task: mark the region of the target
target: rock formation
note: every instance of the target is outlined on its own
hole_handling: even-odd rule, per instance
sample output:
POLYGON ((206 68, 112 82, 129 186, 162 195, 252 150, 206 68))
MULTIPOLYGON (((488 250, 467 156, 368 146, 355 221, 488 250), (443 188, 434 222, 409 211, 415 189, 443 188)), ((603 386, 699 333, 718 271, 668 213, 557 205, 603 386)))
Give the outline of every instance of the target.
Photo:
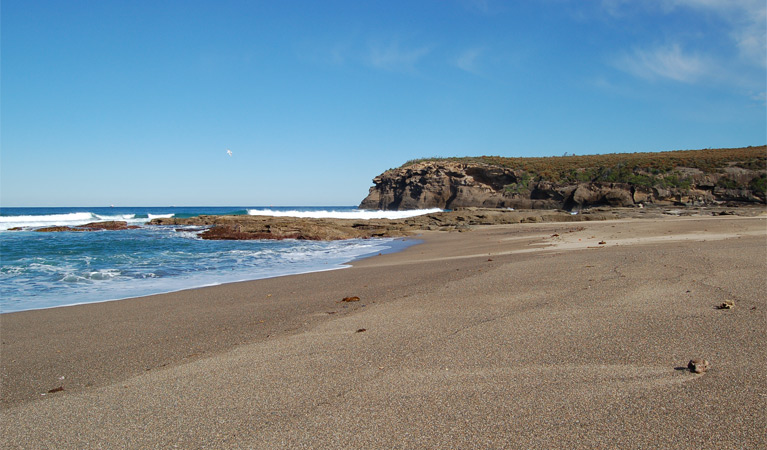
POLYGON ((706 208, 688 208, 668 210, 661 208, 641 209, 633 208, 597 207, 574 214, 559 210, 517 210, 471 207, 452 211, 440 212, 397 220, 381 219, 366 220, 360 219, 319 219, 241 215, 219 216, 206 215, 187 218, 158 218, 150 221, 150 226, 186 226, 185 230, 199 232, 202 239, 223 240, 290 239, 315 240, 334 240, 360 238, 409 236, 424 231, 438 231, 459 232, 468 231, 475 225, 496 225, 521 223, 572 222, 602 220, 635 217, 659 217, 667 214, 680 215, 702 214, 707 215, 719 215, 724 213, 751 216, 764 213, 764 208, 754 207, 750 208, 744 207, 729 212, 720 207, 706 208))
POLYGON ((53 226, 40 228, 33 230, 39 232, 66 232, 64 231, 75 232, 95 231, 104 230, 123 230, 140 228, 137 226, 130 226, 124 221, 106 221, 102 222, 94 222, 82 225, 74 226, 53 226))
POLYGON ((387 171, 376 177, 368 195, 360 205, 360 209, 401 210, 431 208, 453 209, 465 207, 544 209, 574 209, 602 205, 621 207, 649 204, 694 206, 724 204, 764 204, 767 181, 767 149, 763 147, 636 154, 592 155, 587 157, 527 158, 503 158, 491 157, 424 160, 387 171), (681 164, 703 167, 687 167, 681 164))
POLYGON ((204 239, 217 240, 293 239, 308 240, 334 240, 359 238, 407 236, 422 230, 465 231, 474 225, 490 225, 537 222, 566 222, 600 220, 616 217, 617 211, 591 211, 587 214, 575 215, 560 211, 541 211, 537 212, 471 208, 461 211, 441 212, 397 220, 381 219, 366 220, 344 219, 317 219, 282 217, 233 215, 229 216, 210 216, 206 215, 187 218, 159 218, 151 220, 149 225, 184 226, 204 227, 199 236, 204 239))

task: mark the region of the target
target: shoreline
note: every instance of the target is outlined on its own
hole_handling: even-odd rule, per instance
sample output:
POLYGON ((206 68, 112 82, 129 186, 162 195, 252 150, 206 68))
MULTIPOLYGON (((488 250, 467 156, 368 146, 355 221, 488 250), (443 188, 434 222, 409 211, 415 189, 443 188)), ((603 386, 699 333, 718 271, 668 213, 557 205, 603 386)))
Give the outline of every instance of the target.
POLYGON ((353 262, 385 254, 398 252, 410 246, 419 244, 419 239, 412 237, 404 237, 400 238, 382 238, 391 240, 385 244, 386 249, 379 251, 371 251, 370 253, 355 257, 334 267, 282 274, 264 276, 259 278, 251 278, 197 285, 190 286, 166 291, 161 291, 137 296, 131 295, 124 297, 57 305, 47 306, 20 310, 6 311, 0 311, 0 318, 4 315, 32 311, 38 311, 43 310, 112 302, 135 299, 151 296, 175 293, 192 290, 245 282, 256 281, 265 279, 285 277, 314 273, 318 273, 346 269, 352 267, 353 262), (406 241, 412 242, 409 244, 397 244, 398 241, 406 241))
MULTIPOLYGON (((232 218, 239 217, 234 207, 202 207, 174 208, 166 214, 158 214, 157 208, 129 207, 103 211, 107 208, 92 208, 89 212, 74 208, 14 208, 1 218, 0 238, 4 252, 2 269, 5 283, 0 291, 0 314, 118 300, 235 282, 338 268, 364 254, 374 255, 392 245, 387 238, 341 243, 285 242, 282 246, 297 250, 270 252, 273 240, 253 243, 202 243, 199 235, 206 227, 176 229, 146 225, 152 218, 186 216, 190 211, 232 218), (157 234, 169 234, 170 240, 157 241, 157 234), (198 253, 199 248, 213 256, 212 260, 198 253), (146 250, 137 255, 132 247, 146 250), (185 237, 197 241, 188 246, 185 237)), ((240 216, 249 216, 247 211, 280 214, 348 216, 364 219, 394 214, 400 218, 433 210, 402 212, 364 212, 348 206, 333 207, 279 207, 272 210, 242 208, 240 216)))
MULTIPOLYGON (((368 254, 356 257, 333 268, 313 270, 255 278, 220 282, 180 288, 174 290, 158 292, 144 295, 123 297, 59 305, 12 311, 0 312, 0 316, 4 315, 30 311, 37 311, 51 309, 119 301, 125 300, 138 299, 146 297, 176 293, 185 291, 261 280, 332 271, 351 268, 356 262, 382 255, 403 251, 409 247, 423 243, 422 234, 431 232, 435 230, 421 230, 421 234, 416 234, 409 236, 386 238, 391 240, 391 244, 401 241, 411 242, 409 244, 387 245, 387 249, 379 252, 373 251, 368 254)), ((634 217, 615 219, 606 219, 613 223, 622 223, 646 220, 634 217)), ((691 220, 699 219, 701 216, 679 216, 691 220)), ((733 216, 729 219, 750 218, 755 216, 733 216)), ((565 222, 547 222, 551 223, 567 223, 565 222)), ((538 251, 543 249, 534 249, 531 251, 538 251)))
POLYGON ((481 226, 464 233, 426 231, 416 238, 425 241, 402 251, 353 261, 350 269, 241 282, 125 300, 1 315, 3 446, 11 449, 23 442, 34 449, 57 441, 63 449, 98 442, 156 445, 280 447, 293 446, 431 446, 512 442, 529 445, 549 443, 597 443, 610 435, 613 443, 656 444, 669 448, 686 448, 676 437, 687 434, 702 448, 765 444, 767 381, 758 368, 766 366, 764 273, 767 262, 767 217, 726 216, 481 226), (711 360, 711 372, 700 376, 673 370, 696 356, 711 360), (620 432, 599 427, 599 418, 634 424, 620 432), (736 309, 724 312, 714 309, 723 293, 736 299, 736 309), (661 408, 664 403, 692 408, 683 416, 661 408), (705 399, 708 408, 689 407, 690 398, 705 399), (96 411, 109 410, 119 404, 121 412, 106 417, 96 411), (466 419, 451 432, 449 424, 463 415, 466 419), (139 423, 155 428, 143 434, 134 426, 139 423), (360 302, 340 302, 347 296, 360 296, 360 302), (216 410, 223 398, 230 410, 216 410), (543 426, 553 420, 562 425, 552 428, 543 426), (65 414, 67 426, 55 419, 65 414), (717 417, 733 418, 719 425, 717 417), (522 419, 529 427, 513 426, 522 419), (527 402, 541 402, 530 410, 527 402), (711 432, 718 440, 704 439, 711 432))

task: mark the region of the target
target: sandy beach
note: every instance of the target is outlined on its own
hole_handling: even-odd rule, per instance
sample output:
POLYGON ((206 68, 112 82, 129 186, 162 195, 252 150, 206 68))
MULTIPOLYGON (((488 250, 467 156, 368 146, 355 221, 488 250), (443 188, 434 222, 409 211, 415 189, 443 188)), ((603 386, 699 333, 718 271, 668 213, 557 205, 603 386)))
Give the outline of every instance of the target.
POLYGON ((673 217, 586 222, 481 226, 466 232, 423 232, 420 243, 400 252, 357 261, 348 269, 237 283, 127 300, 0 315, 1 448, 568 448, 619 448, 716 449, 767 448, 767 214, 755 217, 673 217), (710 369, 698 375, 685 368, 692 358, 707 359, 710 369), (725 300, 734 302, 733 309, 717 309, 725 300))

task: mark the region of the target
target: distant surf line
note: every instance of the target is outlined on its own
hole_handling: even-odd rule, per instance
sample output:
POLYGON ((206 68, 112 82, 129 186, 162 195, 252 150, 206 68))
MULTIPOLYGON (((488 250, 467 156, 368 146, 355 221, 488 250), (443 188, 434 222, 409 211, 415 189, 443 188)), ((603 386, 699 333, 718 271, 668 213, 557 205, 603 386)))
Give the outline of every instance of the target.
POLYGON ((374 219, 399 219, 440 212, 444 210, 437 208, 429 209, 407 210, 399 211, 370 210, 355 210, 347 211, 325 210, 304 211, 296 210, 251 209, 248 209, 248 214, 256 216, 290 217, 301 218, 322 218, 345 219, 367 220, 374 219))

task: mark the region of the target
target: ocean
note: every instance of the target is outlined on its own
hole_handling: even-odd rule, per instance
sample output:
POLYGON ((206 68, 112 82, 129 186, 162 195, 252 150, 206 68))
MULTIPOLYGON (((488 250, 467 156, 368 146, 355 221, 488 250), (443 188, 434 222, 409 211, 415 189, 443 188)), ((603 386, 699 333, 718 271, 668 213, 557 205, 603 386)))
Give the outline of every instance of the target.
POLYGON ((308 217, 327 217, 364 219, 406 217, 432 212, 436 210, 400 211, 363 211, 348 207, 109 207, 105 208, 0 208, 0 313, 11 312, 114 300, 233 282, 344 268, 348 262, 363 257, 400 250, 414 241, 386 238, 324 242, 291 240, 208 241, 198 238, 199 229, 188 227, 146 225, 154 217, 190 217, 201 215, 242 214, 308 217), (140 227, 134 230, 42 233, 33 230, 42 226, 65 225, 72 226, 118 219, 140 227))

